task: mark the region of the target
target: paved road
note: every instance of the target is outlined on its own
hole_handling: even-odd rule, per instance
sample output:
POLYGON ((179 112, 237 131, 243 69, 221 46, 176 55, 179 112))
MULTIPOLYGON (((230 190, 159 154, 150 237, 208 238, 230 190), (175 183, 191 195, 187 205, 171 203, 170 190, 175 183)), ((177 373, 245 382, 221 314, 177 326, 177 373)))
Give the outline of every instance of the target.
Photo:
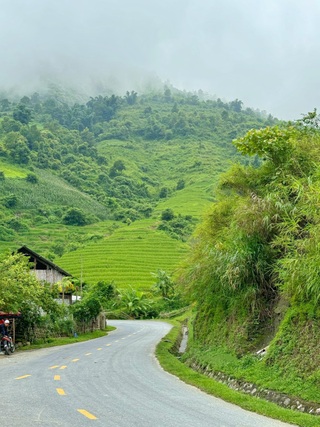
POLYGON ((288 425, 246 411, 208 395, 191 386, 185 384, 175 377, 163 371, 154 356, 155 345, 170 329, 169 325, 161 322, 143 321, 109 321, 118 329, 105 337, 98 339, 66 346, 27 352, 18 352, 11 356, 0 355, 1 388, 0 411, 0 425, 13 427, 56 426, 150 427, 283 427, 288 425))

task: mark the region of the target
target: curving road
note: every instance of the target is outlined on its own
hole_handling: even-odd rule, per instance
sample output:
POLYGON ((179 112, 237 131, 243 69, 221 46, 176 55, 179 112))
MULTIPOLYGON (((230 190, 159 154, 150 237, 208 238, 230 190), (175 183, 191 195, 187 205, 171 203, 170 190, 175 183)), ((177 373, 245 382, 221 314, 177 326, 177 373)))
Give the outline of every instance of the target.
POLYGON ((9 427, 60 426, 151 427, 283 427, 288 425, 244 410, 208 395, 191 386, 185 384, 175 377, 163 371, 154 357, 154 348, 157 343, 170 329, 170 325, 162 322, 144 321, 110 321, 109 324, 116 326, 117 330, 102 338, 66 346, 27 352, 18 352, 11 356, 0 355, 1 388, 0 411, 0 424, 9 427))

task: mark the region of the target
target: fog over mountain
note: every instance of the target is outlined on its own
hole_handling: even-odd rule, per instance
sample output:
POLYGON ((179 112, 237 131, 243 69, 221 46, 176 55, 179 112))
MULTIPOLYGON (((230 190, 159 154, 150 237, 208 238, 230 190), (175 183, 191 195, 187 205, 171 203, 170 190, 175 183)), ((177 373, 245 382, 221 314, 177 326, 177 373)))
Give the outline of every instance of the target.
POLYGON ((32 90, 49 81, 59 81, 87 91, 109 88, 121 93, 133 89, 141 91, 148 87, 160 86, 160 82, 168 81, 176 88, 188 90, 202 90, 226 100, 241 99, 245 105, 267 111, 280 118, 294 119, 320 105, 320 88, 318 78, 320 67, 320 3, 316 0, 195 0, 12 0, 0 0, 0 87, 9 90, 32 90))

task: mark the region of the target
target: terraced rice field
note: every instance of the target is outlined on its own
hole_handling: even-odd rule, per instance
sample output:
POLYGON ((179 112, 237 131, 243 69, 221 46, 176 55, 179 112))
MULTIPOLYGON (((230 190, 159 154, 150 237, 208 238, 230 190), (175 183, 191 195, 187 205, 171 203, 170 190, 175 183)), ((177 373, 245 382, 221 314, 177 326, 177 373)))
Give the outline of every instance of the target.
POLYGON ((158 269, 163 269, 169 274, 173 274, 179 263, 184 257, 188 248, 187 244, 172 239, 162 232, 146 227, 146 221, 141 221, 117 230, 109 237, 88 245, 84 248, 66 254, 55 262, 72 274, 85 282, 94 283, 101 280, 114 282, 117 287, 124 288, 131 285, 135 288, 148 290, 154 284, 154 278, 151 273, 156 273, 158 269))

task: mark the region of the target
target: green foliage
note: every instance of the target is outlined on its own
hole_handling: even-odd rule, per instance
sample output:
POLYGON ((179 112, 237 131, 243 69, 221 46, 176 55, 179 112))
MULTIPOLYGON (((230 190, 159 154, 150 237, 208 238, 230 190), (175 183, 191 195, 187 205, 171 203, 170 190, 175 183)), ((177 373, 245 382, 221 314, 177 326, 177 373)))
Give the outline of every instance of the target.
POLYGON ((23 124, 28 124, 30 121, 32 117, 32 113, 30 109, 25 106, 27 105, 21 104, 14 109, 13 114, 13 119, 23 124))
POLYGON ((8 195, 1 198, 1 202, 4 206, 8 208, 12 208, 16 206, 18 202, 18 199, 16 195, 14 194, 8 194, 8 195))
POLYGON ((168 197, 169 193, 169 189, 166 187, 162 187, 160 190, 159 194, 159 198, 164 198, 168 197))
POLYGON ((161 215, 161 220, 165 221, 169 221, 173 219, 174 217, 174 213, 172 209, 168 208, 169 209, 164 210, 161 215))
POLYGON ((178 240, 187 241, 194 229, 194 223, 193 219, 191 215, 187 215, 183 217, 182 215, 175 216, 172 209, 168 209, 163 211, 161 216, 162 222, 158 226, 158 230, 164 231, 171 237, 178 240))
POLYGON ((87 219, 84 213, 81 209, 77 208, 69 208, 64 215, 62 219, 65 224, 70 225, 84 226, 87 222, 87 219))
POLYGON ((128 289, 120 291, 121 308, 129 317, 136 318, 144 318, 151 317, 153 301, 149 299, 145 292, 136 290, 130 287, 128 289))
POLYGON ((182 190, 185 186, 185 181, 184 179, 180 179, 177 183, 176 189, 178 190, 182 190))
POLYGON ((317 259, 318 258, 317 243, 319 216, 314 208, 318 203, 318 170, 315 162, 319 157, 319 134, 307 134, 291 124, 286 128, 270 128, 260 131, 251 131, 235 143, 243 153, 264 156, 265 162, 258 168, 236 165, 222 178, 219 202, 214 205, 199 229, 192 257, 184 273, 184 282, 193 296, 198 300, 200 309, 196 326, 197 333, 205 337, 205 331, 209 326, 209 321, 213 322, 217 334, 214 339, 214 332, 206 339, 218 340, 218 331, 223 329, 223 322, 229 322, 225 335, 228 345, 243 349, 248 345, 258 345, 259 337, 263 336, 265 326, 271 320, 273 304, 280 292, 317 303, 319 294, 317 259), (241 334, 236 334, 237 328, 241 328, 241 334), (221 318, 216 317, 220 311, 221 318), (234 335, 230 332, 234 328, 234 335))
POLYGON ((11 311, 15 312, 36 307, 36 310, 50 310, 54 305, 52 302, 52 294, 50 289, 38 282, 34 275, 30 275, 30 266, 27 257, 25 257, 21 254, 15 254, 2 257, 0 265, 0 306, 3 311, 11 311))
POLYGON ((108 308, 113 305, 114 300, 118 295, 118 291, 113 283, 109 283, 105 281, 99 281, 95 284, 91 285, 87 291, 87 294, 91 297, 98 299, 101 305, 104 309, 108 308))
POLYGON ((12 241, 12 240, 15 236, 15 235, 14 231, 9 228, 4 226, 5 225, 0 225, 0 240, 3 241, 12 241))
POLYGON ((36 174, 31 172, 30 174, 29 172, 26 178, 26 181, 30 183, 35 184, 38 182, 38 178, 36 174))
POLYGON ((173 297, 175 292, 174 288, 174 284, 169 275, 163 270, 158 270, 157 273, 153 273, 151 274, 155 277, 156 281, 154 285, 154 289, 159 292, 164 299, 167 298, 173 297))
POLYGON ((94 295, 88 295, 79 301, 78 301, 72 305, 72 312, 74 317, 78 322, 83 323, 88 323, 99 315, 102 307, 98 297, 94 295))

